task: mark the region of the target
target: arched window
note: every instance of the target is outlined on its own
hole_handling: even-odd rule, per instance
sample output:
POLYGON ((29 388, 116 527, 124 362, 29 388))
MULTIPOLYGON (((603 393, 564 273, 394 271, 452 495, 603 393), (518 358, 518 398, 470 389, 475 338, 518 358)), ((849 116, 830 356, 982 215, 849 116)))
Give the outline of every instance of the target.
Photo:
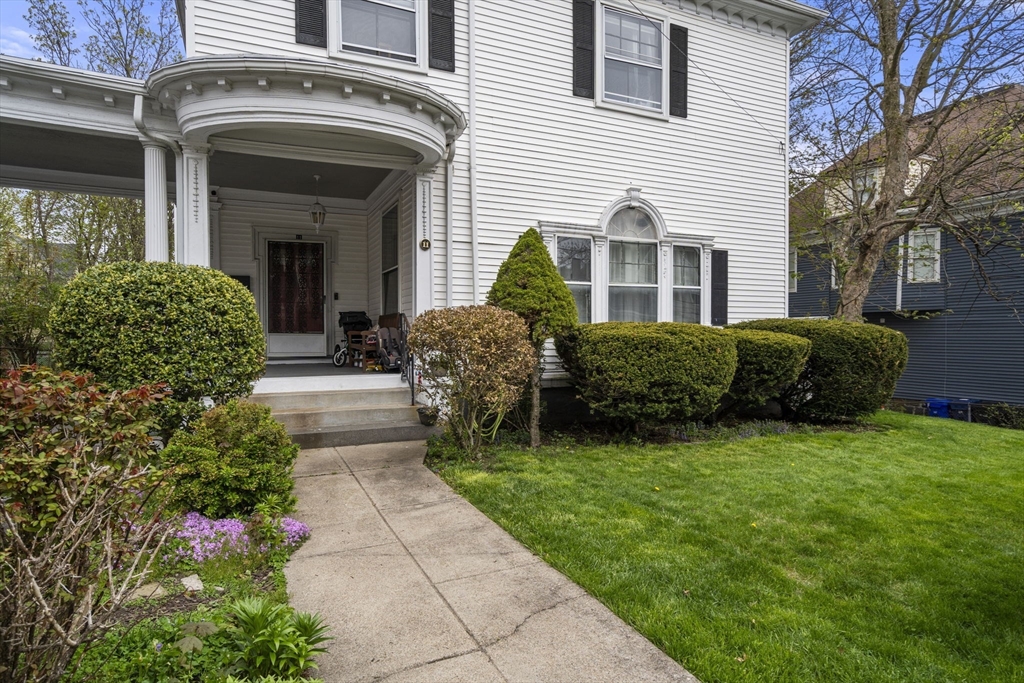
POLYGON ((641 209, 628 207, 619 210, 609 219, 607 231, 609 239, 609 275, 608 320, 615 321, 654 322, 658 320, 658 233, 652 218, 641 209))

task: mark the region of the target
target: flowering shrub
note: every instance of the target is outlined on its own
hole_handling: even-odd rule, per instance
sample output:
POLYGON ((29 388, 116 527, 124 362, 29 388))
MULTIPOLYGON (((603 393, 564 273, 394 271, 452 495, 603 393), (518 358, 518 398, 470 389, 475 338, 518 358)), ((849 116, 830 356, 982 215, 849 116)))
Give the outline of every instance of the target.
MULTIPOLYGON (((276 549, 260 539, 260 534, 252 532, 251 525, 237 519, 210 519, 197 512, 190 512, 183 517, 179 529, 174 532, 164 554, 164 565, 191 563, 200 564, 208 560, 248 555, 254 553, 266 553, 276 549)), ((275 523, 280 548, 293 549, 307 539, 311 531, 308 526, 296 520, 285 517, 275 523)))

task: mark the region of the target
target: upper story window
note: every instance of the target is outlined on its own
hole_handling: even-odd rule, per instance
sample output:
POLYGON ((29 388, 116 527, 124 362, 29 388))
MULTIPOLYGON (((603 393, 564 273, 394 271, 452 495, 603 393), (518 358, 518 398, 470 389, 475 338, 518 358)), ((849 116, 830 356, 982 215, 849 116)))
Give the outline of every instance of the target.
POLYGON ((417 47, 417 13, 416 0, 340 0, 341 46, 342 50, 416 63, 418 58, 417 47))
POLYGON ((940 231, 936 228, 924 228, 911 231, 907 238, 907 278, 909 282, 917 283, 928 282, 937 282, 940 278, 940 261, 939 257, 940 241, 940 231))
POLYGON ((688 31, 686 27, 669 23, 667 17, 649 13, 632 12, 625 6, 620 8, 602 0, 573 0, 573 95, 594 100, 595 105, 662 118, 687 116, 688 65, 688 31))
POLYGON ((660 22, 652 22, 640 17, 605 7, 604 15, 604 99, 611 101, 661 111, 663 103, 662 91, 663 71, 662 29, 660 22))
POLYGON ((323 48, 332 56, 353 61, 425 73, 428 68, 455 72, 455 0, 294 0, 297 43, 323 48))
POLYGON ((585 237, 566 237, 558 236, 557 241, 557 265, 559 273, 565 281, 575 300, 580 323, 590 323, 592 316, 592 239, 585 237))

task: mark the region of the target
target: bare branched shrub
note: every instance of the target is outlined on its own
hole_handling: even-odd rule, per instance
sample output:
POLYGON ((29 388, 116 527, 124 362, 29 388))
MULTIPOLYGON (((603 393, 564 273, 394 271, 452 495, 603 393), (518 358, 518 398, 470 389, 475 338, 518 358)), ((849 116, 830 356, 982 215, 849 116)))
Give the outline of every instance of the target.
POLYGON ((89 377, 26 367, 0 379, 0 679, 14 683, 56 683, 72 664, 75 654, 110 628, 121 605, 145 579, 168 531, 158 520, 162 509, 162 475, 152 459, 150 407, 168 394, 161 386, 146 386, 126 391, 105 391, 89 377))
POLYGON ((516 405, 533 370, 536 358, 525 323, 514 313, 492 306, 471 306, 427 311, 416 319, 409 338, 411 348, 420 360, 427 394, 438 408, 446 428, 459 445, 471 453, 477 452, 484 441, 492 439, 507 412, 516 405))

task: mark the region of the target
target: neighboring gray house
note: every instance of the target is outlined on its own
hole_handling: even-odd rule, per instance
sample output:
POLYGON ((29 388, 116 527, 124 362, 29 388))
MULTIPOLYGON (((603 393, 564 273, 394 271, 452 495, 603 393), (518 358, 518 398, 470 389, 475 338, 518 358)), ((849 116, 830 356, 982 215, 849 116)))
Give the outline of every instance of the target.
MULTIPOLYGON (((882 265, 864 309, 865 320, 904 332, 911 348, 908 366, 897 386, 896 398, 915 400, 930 398, 967 398, 1024 405, 1024 258, 1018 250, 1008 247, 995 248, 982 259, 992 287, 1000 293, 999 301, 990 295, 973 260, 953 239, 937 230, 918 230, 907 236, 911 249, 903 249, 903 255, 882 265)), ((827 260, 818 257, 824 247, 810 246, 800 255, 790 251, 791 270, 800 274, 790 281, 789 317, 829 317, 839 301, 827 260)), ((1024 229, 1024 213, 1006 218, 1006 227, 1020 237, 1024 229)), ((901 253, 897 245, 893 245, 892 254, 901 253)))

